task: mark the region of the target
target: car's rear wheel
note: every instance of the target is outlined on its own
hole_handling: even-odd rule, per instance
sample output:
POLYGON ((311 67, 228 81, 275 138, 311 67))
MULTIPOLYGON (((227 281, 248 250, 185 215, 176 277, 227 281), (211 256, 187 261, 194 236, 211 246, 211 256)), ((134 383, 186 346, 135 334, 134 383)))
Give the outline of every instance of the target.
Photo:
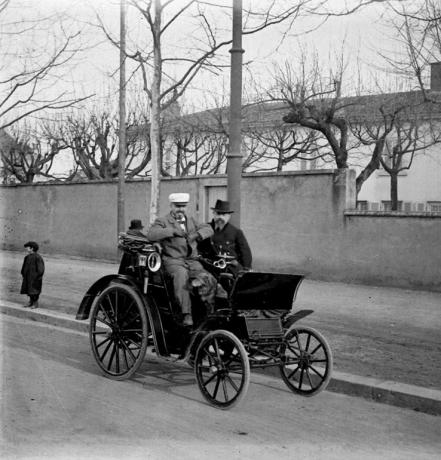
POLYGON ((280 355, 283 363, 280 367, 281 376, 288 387, 295 393, 305 396, 313 396, 324 390, 327 386, 331 378, 333 364, 332 353, 328 343, 321 333, 310 327, 293 325, 288 330, 285 335, 283 344, 280 351, 280 355))

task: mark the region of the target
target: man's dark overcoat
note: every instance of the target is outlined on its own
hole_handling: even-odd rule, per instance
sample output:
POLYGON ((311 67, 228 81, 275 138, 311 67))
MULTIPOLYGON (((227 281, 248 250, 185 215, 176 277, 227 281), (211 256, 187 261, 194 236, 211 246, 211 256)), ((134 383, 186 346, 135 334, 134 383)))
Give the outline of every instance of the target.
POLYGON ((20 293, 30 295, 37 295, 41 293, 42 285, 42 280, 45 268, 43 258, 37 253, 29 253, 24 259, 21 271, 22 277, 23 275, 23 280, 20 293))
MULTIPOLYGON (((215 231, 210 239, 201 242, 199 246, 201 252, 205 257, 212 258, 219 253, 225 253, 229 255, 234 256, 243 268, 250 269, 252 265, 252 253, 243 231, 229 223, 228 223, 219 231, 215 231)), ((213 229, 215 229, 215 224, 213 220, 210 224, 213 229)))

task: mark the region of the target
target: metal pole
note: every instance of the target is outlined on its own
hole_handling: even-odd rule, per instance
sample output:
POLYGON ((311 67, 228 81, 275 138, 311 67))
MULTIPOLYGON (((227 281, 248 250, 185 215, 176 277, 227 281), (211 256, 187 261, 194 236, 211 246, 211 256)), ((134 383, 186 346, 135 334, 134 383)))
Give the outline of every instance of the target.
POLYGON ((126 0, 120 0, 120 71, 119 94, 119 144, 118 167, 118 179, 117 202, 117 230, 118 234, 125 230, 125 174, 126 152, 126 86, 125 63, 126 28, 126 0))
POLYGON ((242 48, 242 0, 233 0, 233 20, 232 27, 233 39, 231 51, 230 100, 229 135, 229 151, 227 155, 227 186, 228 200, 234 212, 230 221, 235 225, 240 226, 241 204, 240 198, 241 172, 242 165, 241 142, 241 117, 242 95, 242 55, 244 51, 242 48))

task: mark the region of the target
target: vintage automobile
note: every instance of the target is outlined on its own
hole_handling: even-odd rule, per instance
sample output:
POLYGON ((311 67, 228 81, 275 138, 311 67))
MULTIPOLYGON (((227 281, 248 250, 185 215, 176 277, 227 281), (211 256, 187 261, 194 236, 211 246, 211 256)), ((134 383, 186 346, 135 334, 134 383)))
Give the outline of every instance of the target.
POLYGON ((218 279, 229 294, 216 299, 214 311, 206 312, 195 294, 193 304, 194 327, 183 326, 180 310, 175 301, 171 282, 161 263, 160 248, 147 240, 121 233, 118 246, 124 251, 118 274, 104 276, 91 286, 82 300, 76 318, 90 321, 89 335, 93 356, 104 375, 115 380, 127 379, 135 373, 144 361, 147 349, 168 360, 175 359, 184 361, 193 367, 198 386, 204 398, 213 406, 223 409, 231 408, 244 398, 249 385, 251 368, 277 367, 284 382, 294 393, 311 397, 326 388, 331 377, 333 363, 331 350, 325 338, 313 328, 296 324, 299 320, 310 314, 312 310, 293 311, 292 307, 298 289, 303 279, 303 275, 258 272, 252 271, 239 273, 236 277, 222 271, 229 262, 220 257, 213 262, 218 279))

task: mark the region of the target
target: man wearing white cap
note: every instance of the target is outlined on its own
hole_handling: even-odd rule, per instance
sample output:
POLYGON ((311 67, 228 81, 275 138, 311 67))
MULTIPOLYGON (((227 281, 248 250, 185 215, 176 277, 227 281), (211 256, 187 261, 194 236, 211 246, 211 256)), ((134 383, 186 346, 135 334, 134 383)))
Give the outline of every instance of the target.
POLYGON ((198 258, 197 243, 213 235, 213 231, 210 225, 198 223, 193 217, 187 215, 187 209, 189 198, 189 193, 172 193, 169 197, 171 211, 166 216, 156 219, 147 233, 147 238, 151 241, 160 241, 162 246, 162 256, 165 268, 172 276, 175 294, 184 316, 184 325, 189 326, 193 325, 189 287, 189 280, 201 272, 205 271, 202 265, 196 259, 198 258))

